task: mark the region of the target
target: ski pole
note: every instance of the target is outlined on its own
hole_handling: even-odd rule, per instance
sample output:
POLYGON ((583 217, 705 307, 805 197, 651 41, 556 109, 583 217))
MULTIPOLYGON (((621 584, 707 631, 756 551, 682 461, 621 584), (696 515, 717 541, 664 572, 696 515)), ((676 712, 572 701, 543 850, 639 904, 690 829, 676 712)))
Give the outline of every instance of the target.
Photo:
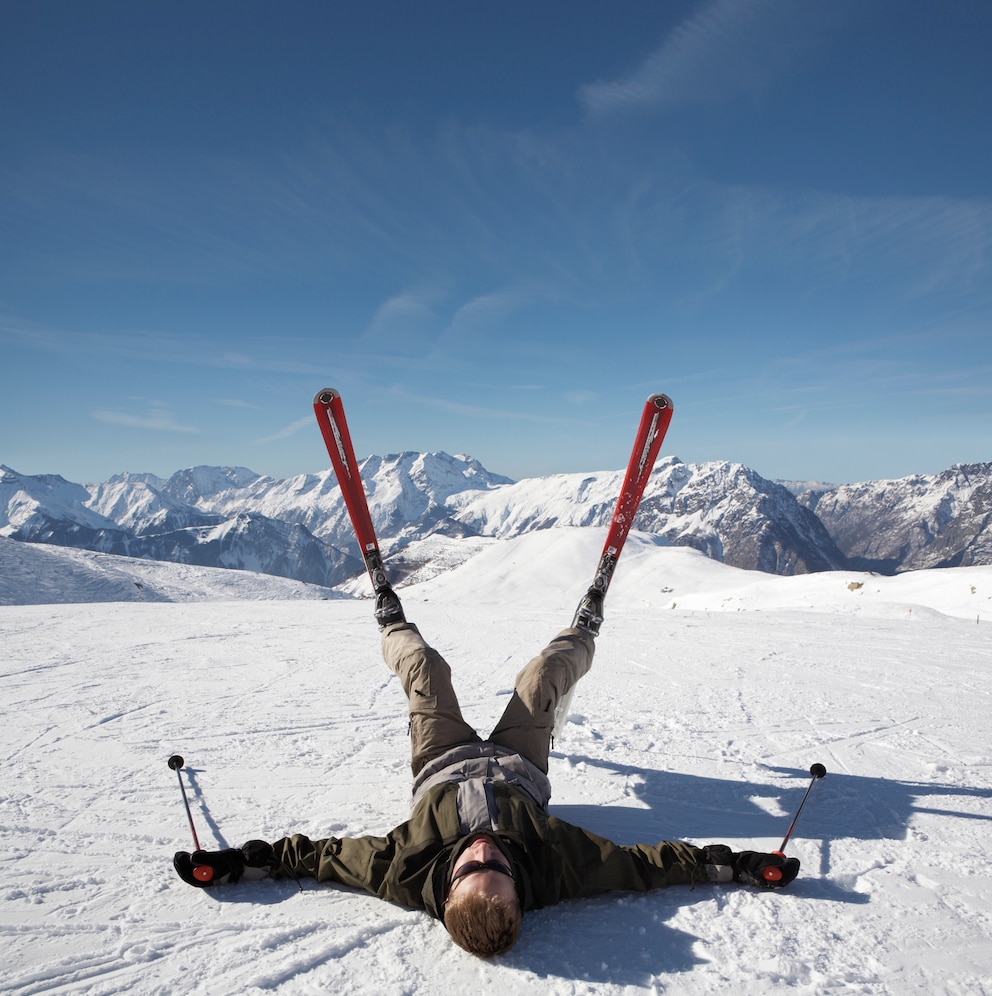
MULTIPOLYGON (((784 851, 794 829, 799 816, 805 805, 811 790, 816 781, 827 774, 825 767, 819 763, 814 763, 810 769, 811 781, 779 848, 772 853, 785 857, 784 851)), ((781 879, 782 875, 781 869, 777 867, 768 867, 762 873, 766 881, 777 881, 781 879)))
MULTIPOLYGON (((177 754, 170 757, 168 761, 168 766, 176 772, 196 852, 201 850, 186 792, 180 772, 184 765, 184 758, 177 754)), ((207 864, 194 867, 193 872, 194 877, 203 882, 208 882, 212 880, 214 872, 213 868, 207 864)))

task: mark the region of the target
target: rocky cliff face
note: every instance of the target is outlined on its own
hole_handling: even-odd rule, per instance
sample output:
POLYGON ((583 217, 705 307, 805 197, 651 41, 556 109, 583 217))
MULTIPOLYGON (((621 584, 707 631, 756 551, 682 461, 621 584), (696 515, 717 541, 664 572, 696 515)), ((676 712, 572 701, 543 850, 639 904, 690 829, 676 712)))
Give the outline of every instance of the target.
POLYGON ((992 463, 953 466, 942 473, 847 485, 823 491, 813 490, 800 495, 799 502, 814 511, 853 566, 888 574, 921 568, 967 566, 992 563, 992 463))

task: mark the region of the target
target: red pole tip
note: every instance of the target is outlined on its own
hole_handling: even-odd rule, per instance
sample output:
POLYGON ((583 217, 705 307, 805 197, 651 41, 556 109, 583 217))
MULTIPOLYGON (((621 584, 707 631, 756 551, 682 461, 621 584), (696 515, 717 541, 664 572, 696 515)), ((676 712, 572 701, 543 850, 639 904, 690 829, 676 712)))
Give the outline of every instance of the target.
POLYGON ((769 866, 764 869, 762 873, 764 880, 771 882, 776 882, 781 880, 782 876, 782 869, 776 866, 769 866))
POLYGON ((214 874, 214 869, 208 865, 194 867, 193 875, 198 881, 205 882, 209 882, 213 880, 214 874))

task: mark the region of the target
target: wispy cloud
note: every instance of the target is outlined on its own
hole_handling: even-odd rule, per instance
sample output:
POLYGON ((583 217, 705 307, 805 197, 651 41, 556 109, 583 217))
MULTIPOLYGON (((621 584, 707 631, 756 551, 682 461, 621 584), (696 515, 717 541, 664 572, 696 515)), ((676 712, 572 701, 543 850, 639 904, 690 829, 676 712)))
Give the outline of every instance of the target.
POLYGON ((906 299, 916 299, 945 291, 976 291, 988 304, 992 296, 992 286, 989 282, 989 261, 992 254, 992 204, 939 197, 923 198, 812 196, 807 199, 806 209, 795 214, 791 222, 797 237, 793 243, 809 263, 819 257, 836 273, 873 280, 883 276, 902 286, 906 299))
POLYGON ((698 183, 682 204, 693 221, 692 227, 676 228, 674 215, 672 228, 681 238, 681 255, 694 264, 695 282, 680 289, 683 302, 721 296, 733 286, 745 287, 755 274, 773 275, 786 294, 836 294, 837 288, 857 289, 890 308, 931 298, 945 300, 952 296, 959 312, 992 307, 992 202, 936 196, 861 196, 815 191, 785 191, 762 187, 698 183))
POLYGON ((488 351, 492 346, 491 334, 493 329, 503 326, 510 315, 530 302, 531 296, 525 290, 507 289, 474 296, 456 308, 447 325, 437 339, 431 352, 431 358, 435 360, 439 357, 447 358, 468 348, 474 349, 481 341, 488 351))
POLYGON ((255 444, 262 445, 277 441, 286 439, 295 435, 303 429, 312 426, 314 422, 313 416, 311 415, 299 419, 293 422, 282 429, 268 436, 255 440, 255 444))
POLYGON ((445 333, 458 336, 482 331, 523 305, 528 299, 526 294, 518 291, 510 290, 489 293, 476 296, 459 307, 454 314, 445 333))
POLYGON ((72 354, 105 357, 115 357, 157 364, 169 363, 188 367, 271 373, 297 374, 309 376, 322 374, 325 368, 317 363, 283 355, 295 351, 303 356, 311 349, 311 343, 305 340, 289 343, 287 339, 273 340, 257 337, 244 341, 251 351, 224 351, 222 344, 203 336, 179 334, 161 330, 92 331, 44 326, 0 313, 0 344, 64 356, 72 354))
POLYGON ((551 416, 515 409, 500 408, 454 402, 444 398, 416 394, 397 388, 391 392, 392 396, 407 402, 446 411, 461 416, 483 419, 493 419, 546 424, 569 424, 575 421, 571 416, 551 416))
POLYGON ((579 89, 579 100, 590 113, 605 114, 637 107, 659 107, 716 102, 741 93, 759 93, 780 73, 803 56, 815 44, 823 39, 826 27, 840 19, 838 13, 827 9, 830 5, 799 4, 791 0, 712 0, 678 25, 655 51, 633 70, 620 78, 585 85, 579 89))
POLYGON ((258 406, 240 399, 232 398, 216 398, 213 402, 222 406, 243 409, 257 409, 258 406))
POLYGON ((91 411, 91 417, 99 421, 144 430, 189 434, 196 434, 200 432, 197 427, 180 423, 166 407, 159 405, 151 405, 144 413, 140 414, 102 409, 91 411))
POLYGON ((228 352, 219 355, 209 354, 189 361, 200 366, 225 368, 244 371, 256 371, 308 375, 320 375, 324 368, 318 364, 307 361, 279 358, 269 355, 228 352))
POLYGON ((386 345, 392 348, 400 347, 420 351, 422 337, 440 323, 435 309, 442 296, 436 289, 423 287, 407 289, 390 297, 377 307, 361 336, 362 340, 381 348, 386 345))

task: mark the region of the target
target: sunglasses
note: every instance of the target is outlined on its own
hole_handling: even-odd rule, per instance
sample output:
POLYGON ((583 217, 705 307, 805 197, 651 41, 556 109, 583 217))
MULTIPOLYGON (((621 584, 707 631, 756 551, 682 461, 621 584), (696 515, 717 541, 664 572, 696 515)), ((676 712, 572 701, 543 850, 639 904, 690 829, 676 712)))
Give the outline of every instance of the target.
POLYGON ((449 894, 456 881, 468 875, 481 871, 493 871, 514 879, 513 872, 505 863, 498 860, 493 859, 486 861, 469 861, 462 865, 452 877, 448 886, 449 894))

